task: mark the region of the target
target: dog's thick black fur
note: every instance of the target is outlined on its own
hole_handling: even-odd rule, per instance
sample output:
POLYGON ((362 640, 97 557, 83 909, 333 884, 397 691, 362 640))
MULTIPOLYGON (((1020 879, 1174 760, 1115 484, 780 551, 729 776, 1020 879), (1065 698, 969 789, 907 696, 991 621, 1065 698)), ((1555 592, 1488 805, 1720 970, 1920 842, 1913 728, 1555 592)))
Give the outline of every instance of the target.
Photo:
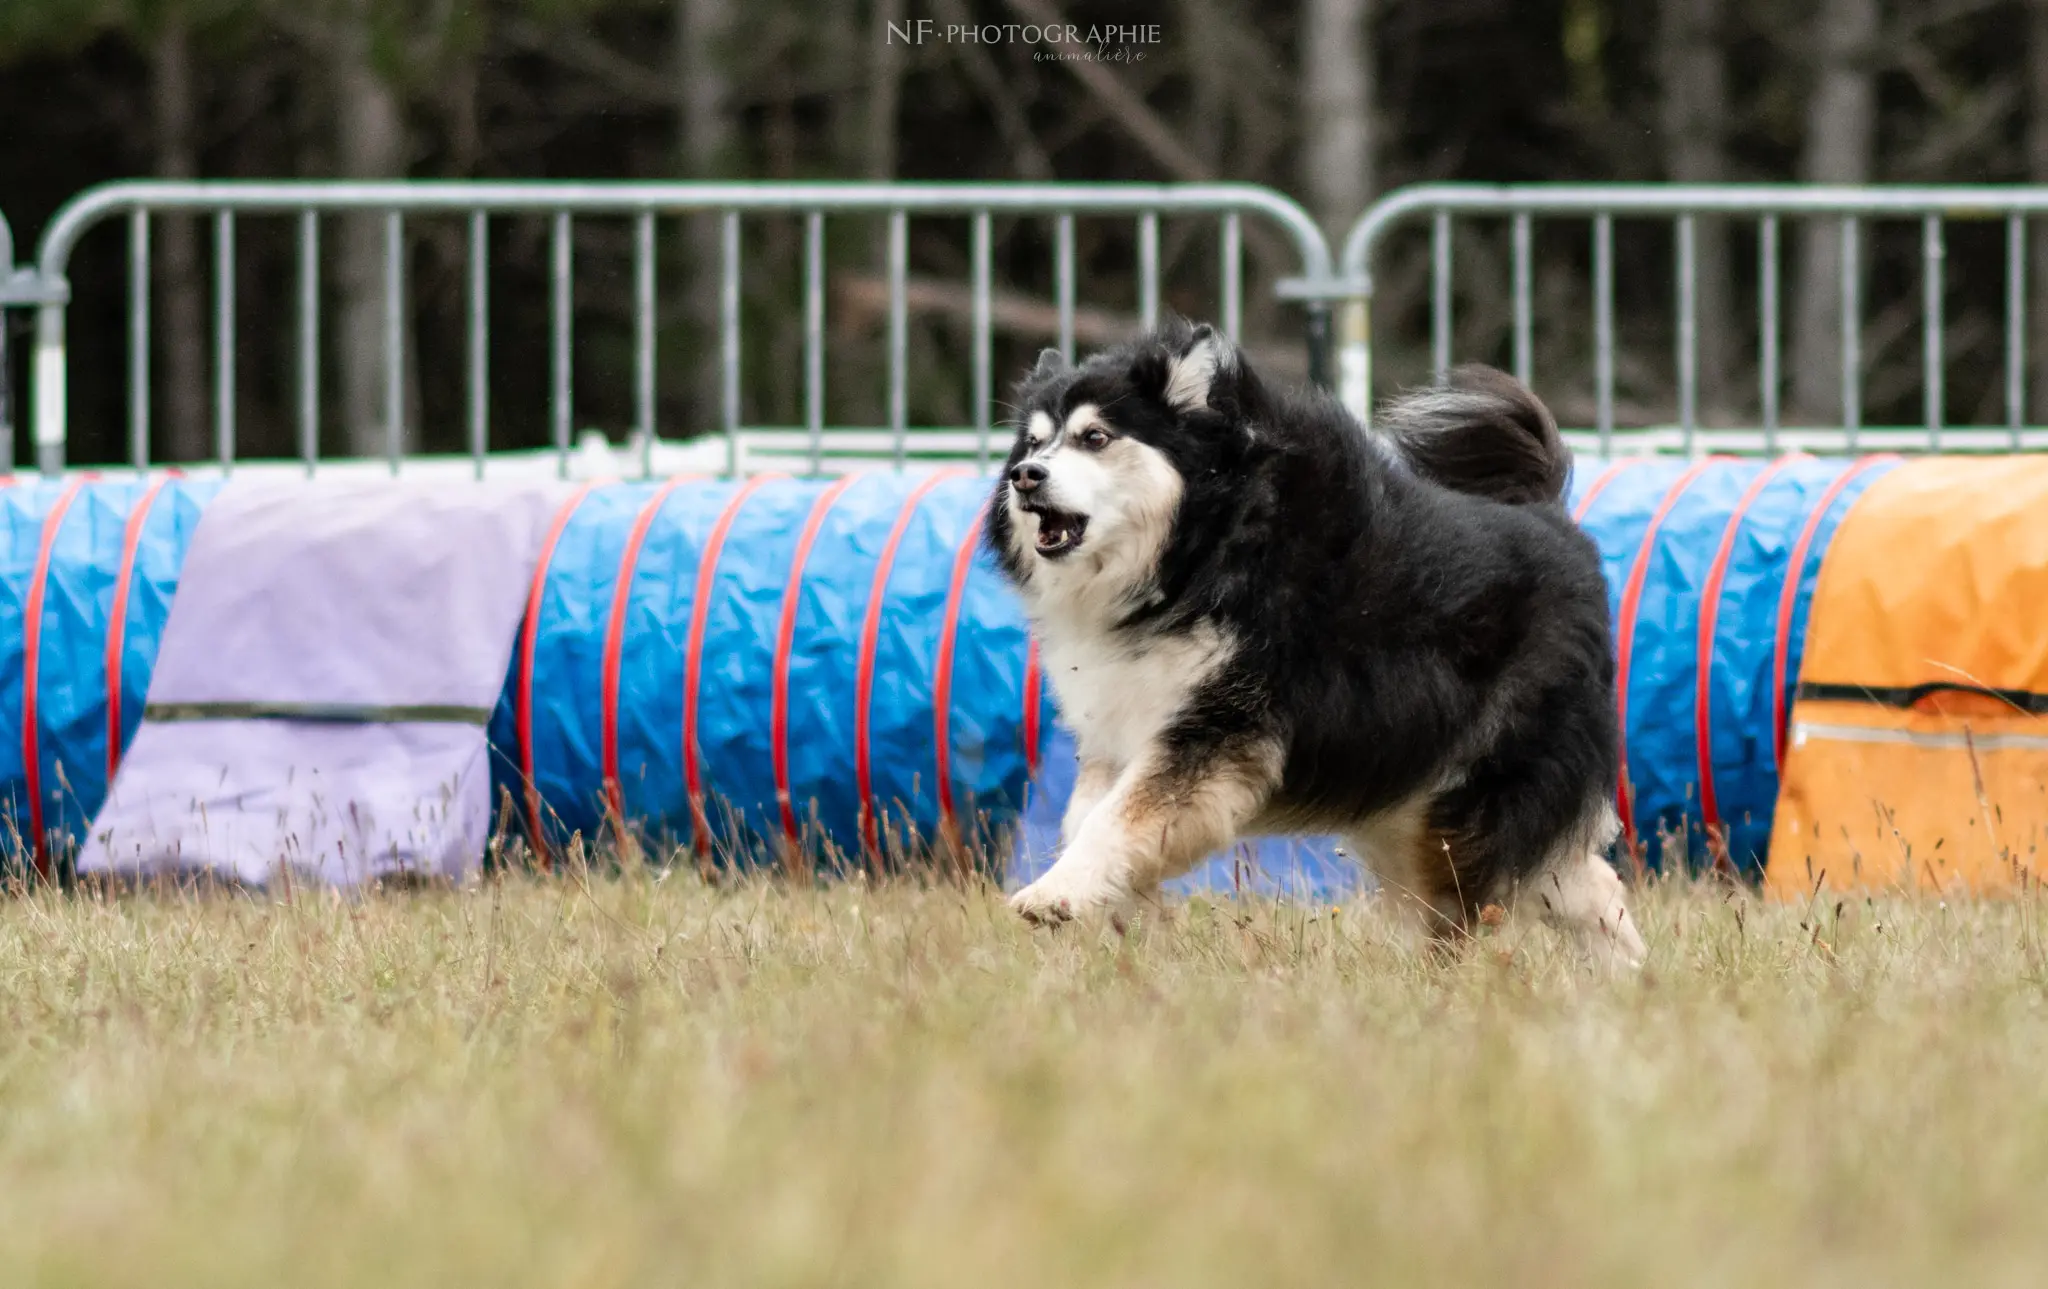
MULTIPOLYGON (((1192 776, 1221 749, 1267 739, 1284 748, 1284 766, 1265 817, 1298 831, 1340 831, 1408 802, 1426 801, 1427 847, 1444 853, 1430 902, 1462 919, 1531 878, 1577 836, 1593 847, 1618 773, 1613 661, 1605 587, 1595 546, 1571 521, 1561 499, 1571 462, 1549 413, 1523 385, 1489 368, 1462 369, 1449 384, 1393 404, 1370 432, 1325 392, 1269 386, 1211 329, 1176 321, 1071 368, 1049 353, 1016 390, 1020 430, 1009 464, 1014 469, 1030 450, 1020 426, 1037 410, 1059 425, 1074 408, 1093 402, 1115 428, 1164 454, 1184 488, 1153 576, 1124 599, 1113 634, 1129 649, 1209 623, 1237 641, 1229 660, 1190 693, 1159 738, 1169 760, 1192 776), (1166 398, 1175 363, 1206 342, 1223 352, 1200 405, 1178 409, 1166 398)), ((1032 577, 1030 541, 1015 542, 1005 478, 989 511, 988 542, 1011 579, 1032 577)))

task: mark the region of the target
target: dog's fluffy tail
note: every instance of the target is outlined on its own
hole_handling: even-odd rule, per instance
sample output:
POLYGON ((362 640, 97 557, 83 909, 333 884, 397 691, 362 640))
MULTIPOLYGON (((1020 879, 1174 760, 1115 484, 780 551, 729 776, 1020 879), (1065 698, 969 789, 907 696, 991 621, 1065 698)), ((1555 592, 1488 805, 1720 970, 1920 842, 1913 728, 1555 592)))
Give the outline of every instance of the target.
POLYGON ((1511 504, 1552 503, 1563 497, 1572 461, 1551 413, 1532 391, 1509 374, 1481 364, 1454 369, 1439 385, 1397 398, 1384 405, 1374 420, 1375 432, 1385 435, 1399 456, 1419 474, 1452 489, 1511 504))

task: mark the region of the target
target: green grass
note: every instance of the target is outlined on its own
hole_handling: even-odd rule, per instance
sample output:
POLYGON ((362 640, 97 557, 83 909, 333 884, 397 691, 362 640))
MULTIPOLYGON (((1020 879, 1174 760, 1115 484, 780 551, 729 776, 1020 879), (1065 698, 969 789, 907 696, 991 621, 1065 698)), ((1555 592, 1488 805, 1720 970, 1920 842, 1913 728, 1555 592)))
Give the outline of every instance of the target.
POLYGON ((1374 1284, 1551 1285, 2038 1283, 2048 1262, 2048 994, 2036 903, 1884 903, 1809 910, 1677 883, 1638 894, 1653 963, 1637 980, 1597 979, 1542 930, 1509 925, 1446 966, 1408 955, 1368 906, 1197 905, 1129 940, 1027 933, 983 890, 756 885, 720 892, 682 876, 577 882, 513 878, 467 891, 369 898, 19 898, 0 910, 0 1283, 179 1285, 876 1284, 935 1286, 1374 1284))

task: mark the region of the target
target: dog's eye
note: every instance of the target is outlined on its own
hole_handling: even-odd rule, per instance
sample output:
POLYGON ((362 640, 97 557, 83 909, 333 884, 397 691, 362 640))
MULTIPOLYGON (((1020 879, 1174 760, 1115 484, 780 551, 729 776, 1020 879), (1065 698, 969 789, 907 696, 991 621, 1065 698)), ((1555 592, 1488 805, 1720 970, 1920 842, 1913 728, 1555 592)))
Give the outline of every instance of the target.
POLYGON ((1097 450, 1107 446, 1112 437, 1105 431, 1098 427, 1091 427, 1081 434, 1079 441, 1086 448, 1097 450))

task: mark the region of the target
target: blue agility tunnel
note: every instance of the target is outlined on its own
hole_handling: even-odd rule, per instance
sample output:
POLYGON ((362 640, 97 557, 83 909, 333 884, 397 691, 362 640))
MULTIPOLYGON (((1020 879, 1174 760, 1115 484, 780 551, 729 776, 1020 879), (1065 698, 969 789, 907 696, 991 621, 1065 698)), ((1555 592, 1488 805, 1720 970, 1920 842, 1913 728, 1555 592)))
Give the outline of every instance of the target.
POLYGON ((4 797, 7 854, 21 856, 40 835, 77 839, 105 797, 113 761, 141 722, 149 679, 188 543, 217 483, 159 479, 154 480, 39 482, 0 487, 0 714, 0 797, 4 797))
MULTIPOLYGON (((1016 864, 1028 876, 1050 858, 1072 776, 1072 750, 1039 686, 1020 609, 976 540, 988 482, 963 472, 595 485, 570 495, 557 513, 490 731, 496 775, 522 828, 547 847, 602 833, 613 821, 726 858, 765 854, 784 838, 844 856, 924 847, 940 837, 998 841, 1018 822, 1016 864)), ((1602 550, 1625 674, 1629 817, 1652 865, 1700 864, 1719 852, 1705 838, 1725 831, 1727 861, 1744 871, 1760 866, 1774 803, 1784 703, 1797 674, 1813 582, 1836 523, 1889 460, 1580 462, 1569 502, 1602 550)), ((18 483, 0 493, 0 785, 18 853, 36 835, 75 840, 104 799, 111 757, 134 732, 185 549, 217 483, 161 480, 18 483)), ((1265 842, 1249 855, 1220 858, 1192 879, 1203 886, 1335 890, 1353 879, 1330 841, 1265 842)))
POLYGON ((769 838, 828 845, 842 857, 921 846, 949 832, 966 839, 1014 818, 1029 778, 1026 731, 1036 740, 1045 721, 1026 712, 1028 638, 1020 609, 979 545, 979 517, 990 485, 967 474, 871 474, 825 482, 770 478, 596 487, 564 508, 491 731, 501 781, 516 794, 529 779, 539 791, 526 826, 548 841, 600 832, 609 812, 648 832, 709 850, 754 852, 769 838))
MULTIPOLYGON (((951 832, 970 843, 1001 831, 1020 808, 1050 714, 1032 677, 1022 612, 976 541, 988 484, 960 471, 921 475, 872 474, 821 482, 781 478, 604 485, 575 492, 558 512, 491 729, 495 786, 520 806, 515 822, 553 848, 575 833, 594 838, 614 814, 642 832, 734 858, 790 835, 853 857, 865 850, 918 849, 951 832), (683 753, 687 719, 695 755, 683 753)), ((17 858, 39 834, 60 846, 76 841, 106 796, 111 758, 134 734, 187 545, 218 482, 82 480, 0 487, 0 785, 17 858)))
POLYGON ((1626 828, 1651 866, 1672 869, 1724 860, 1741 872, 1762 867, 1777 791, 1780 742, 1803 651, 1808 610, 1823 553, 1850 504, 1896 459, 1827 460, 1788 457, 1769 462, 1711 459, 1695 462, 1658 459, 1577 463, 1568 495, 1573 513, 1599 546, 1610 593, 1622 696, 1627 776, 1617 788, 1626 828))

